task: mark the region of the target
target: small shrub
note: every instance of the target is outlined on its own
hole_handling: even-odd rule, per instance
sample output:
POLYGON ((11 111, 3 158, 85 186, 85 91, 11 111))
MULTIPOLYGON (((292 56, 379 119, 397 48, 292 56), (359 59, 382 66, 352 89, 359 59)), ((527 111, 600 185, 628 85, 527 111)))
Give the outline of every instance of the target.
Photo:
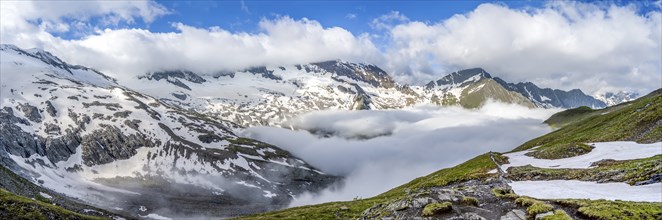
POLYGON ((50 204, 51 203, 53 203, 47 198, 46 198, 40 194, 38 193, 34 195, 34 198, 39 201, 50 204))
POLYGON ((544 220, 572 220, 572 219, 565 211, 561 210, 555 210, 552 215, 545 216, 541 219, 544 220))
POLYGON ((534 216, 538 214, 549 212, 553 210, 553 208, 551 205, 541 202, 537 201, 527 208, 527 211, 530 216, 534 216))
POLYGON ((495 196, 499 198, 513 199, 517 199, 519 196, 509 189, 499 188, 496 188, 492 189, 492 191, 495 196))
POLYGON ((462 204, 466 205, 477 206, 479 205, 479 201, 478 199, 474 197, 464 196, 462 199, 462 204))
POLYGON ((449 202, 445 202, 441 203, 431 203, 425 206, 423 210, 423 216, 431 216, 442 213, 452 210, 452 204, 449 202))
POLYGON ((541 202, 539 201, 531 198, 525 197, 521 197, 515 200, 516 205, 517 204, 526 207, 528 207, 534 204, 534 203, 541 202))

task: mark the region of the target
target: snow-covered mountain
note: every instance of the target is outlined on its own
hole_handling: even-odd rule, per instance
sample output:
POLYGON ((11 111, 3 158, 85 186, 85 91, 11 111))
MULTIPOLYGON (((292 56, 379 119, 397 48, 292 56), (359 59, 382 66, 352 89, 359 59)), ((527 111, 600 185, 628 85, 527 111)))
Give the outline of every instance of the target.
POLYGON ((384 71, 375 65, 351 63, 339 60, 289 66, 265 67, 257 67, 235 72, 220 72, 209 74, 200 74, 184 70, 154 72, 139 76, 133 81, 126 83, 136 85, 131 87, 171 104, 219 116, 245 127, 258 125, 281 126, 288 120, 303 113, 319 110, 336 109, 392 109, 418 104, 459 105, 468 108, 478 108, 488 99, 530 107, 559 108, 571 108, 585 105, 595 108, 605 107, 604 103, 584 94, 579 90, 565 91, 539 88, 531 83, 510 84, 492 76, 484 70, 479 68, 458 71, 431 82, 424 86, 411 86, 398 84, 384 71))
POLYGON ((600 100, 605 103, 609 106, 617 105, 621 103, 630 101, 634 100, 639 97, 639 94, 635 92, 621 91, 620 91, 616 93, 608 92, 603 94, 595 95, 596 99, 600 100))
POLYGON ((409 87, 395 83, 387 73, 374 65, 350 63, 338 60, 301 65, 270 67, 257 67, 235 72, 220 72, 212 74, 198 74, 183 70, 156 72, 137 77, 136 85, 140 85, 140 91, 159 98, 165 102, 200 112, 210 113, 232 121, 242 126, 269 125, 280 125, 288 119, 300 114, 316 110, 335 109, 378 109, 399 108, 426 101, 409 87))
MULTIPOLYGON (((287 152, 275 146, 235 135, 238 125, 219 117, 214 118, 167 103, 119 85, 115 80, 90 68, 71 65, 42 50, 22 50, 12 45, 1 45, 0 79, 0 164, 37 184, 63 194, 98 206, 123 212, 133 216, 155 213, 168 216, 186 214, 223 216, 249 213, 281 207, 299 193, 321 189, 336 181, 337 177, 324 174, 287 152)), ((196 78, 186 78, 186 73, 181 73, 185 82, 193 82, 196 78)), ((178 78, 170 76, 166 80, 177 83, 178 78)), ((162 76, 151 74, 152 80, 162 76)))

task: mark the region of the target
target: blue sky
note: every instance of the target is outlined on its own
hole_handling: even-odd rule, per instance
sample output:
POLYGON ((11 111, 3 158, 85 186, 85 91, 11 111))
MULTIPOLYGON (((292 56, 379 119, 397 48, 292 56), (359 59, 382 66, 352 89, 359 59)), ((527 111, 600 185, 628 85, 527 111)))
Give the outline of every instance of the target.
MULTIPOLYGON (((251 32, 257 31, 257 22, 263 18, 272 18, 276 16, 289 16, 295 19, 307 18, 318 21, 325 26, 340 26, 354 33, 371 32, 370 22, 377 17, 394 11, 398 11, 413 20, 437 22, 456 14, 461 14, 471 11, 483 1, 339 1, 225 1, 221 2, 209 1, 181 2, 164 1, 159 3, 171 9, 173 13, 164 17, 150 26, 156 31, 165 31, 172 30, 169 22, 178 21, 192 26, 203 27, 218 26, 227 30, 251 32)), ((520 6, 531 2, 510 2, 520 6)))
MULTIPOLYGON (((167 32, 176 31, 172 24, 181 23, 200 28, 218 27, 234 32, 244 32, 253 33, 260 32, 258 22, 262 19, 273 19, 279 16, 287 16, 297 20, 304 18, 319 21, 324 27, 341 27, 355 34, 370 33, 376 31, 370 24, 377 17, 394 12, 398 12, 411 20, 433 23, 446 19, 456 14, 464 14, 470 12, 482 3, 493 3, 505 5, 511 8, 518 9, 537 8, 545 3, 542 1, 155 1, 161 5, 166 7, 170 13, 162 16, 152 22, 148 23, 138 19, 131 23, 122 22, 116 25, 106 26, 112 28, 140 28, 147 29, 153 32, 167 32)), ((76 39, 84 36, 74 32, 54 33, 55 34, 66 39, 76 39)), ((104 27, 98 19, 92 18, 90 22, 91 26, 104 27)))
MULTIPOLYGON (((341 27, 355 34, 376 32, 375 28, 370 25, 375 18, 393 12, 398 12, 411 20, 435 23, 449 18, 454 15, 469 13, 479 5, 485 3, 501 4, 512 9, 523 10, 528 10, 542 7, 546 1, 521 0, 517 1, 473 1, 448 0, 444 1, 155 1, 159 4, 166 7, 170 13, 162 16, 152 22, 148 23, 138 19, 131 23, 120 23, 110 28, 140 28, 147 29, 153 32, 167 32, 176 31, 172 24, 179 23, 201 28, 217 27, 234 32, 244 32, 253 33, 260 32, 258 22, 262 19, 271 19, 281 16, 288 16, 296 20, 306 18, 320 22, 324 27, 341 27)), ((640 14, 656 9, 653 1, 639 1, 620 0, 616 1, 583 1, 604 4, 626 5, 631 4, 637 5, 640 14)), ((53 33, 67 39, 76 39, 84 36, 73 32, 53 33)), ((105 27, 96 19, 92 18, 90 22, 92 26, 105 27)))

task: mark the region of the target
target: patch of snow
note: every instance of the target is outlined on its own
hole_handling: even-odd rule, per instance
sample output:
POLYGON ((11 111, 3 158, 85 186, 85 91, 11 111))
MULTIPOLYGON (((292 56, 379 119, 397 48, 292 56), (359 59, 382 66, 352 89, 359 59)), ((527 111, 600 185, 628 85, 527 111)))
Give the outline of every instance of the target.
POLYGON ((493 174, 498 172, 497 169, 494 169, 487 172, 489 174, 493 174))
POLYGON ((38 193, 43 197, 47 199, 52 199, 53 197, 51 195, 41 192, 38 193))
POLYGON ((83 209, 83 212, 88 213, 98 213, 103 214, 103 213, 96 210, 90 209, 83 209))
POLYGON ((485 83, 482 84, 476 87, 471 89, 471 90, 468 91, 468 94, 470 94, 477 91, 481 89, 485 86, 485 83))
POLYGON ((640 144, 635 142, 619 141, 617 142, 610 142, 590 143, 594 148, 591 152, 581 155, 569 158, 557 159, 552 160, 546 159, 537 159, 533 157, 527 156, 525 154, 536 149, 505 154, 503 154, 509 158, 509 164, 502 165, 502 169, 505 171, 510 167, 530 165, 541 168, 589 168, 592 163, 605 159, 624 160, 638 159, 651 157, 662 153, 662 142, 660 142, 649 144, 640 144))
POLYGON ((166 217, 153 213, 151 213, 144 217, 153 219, 158 220, 171 220, 171 218, 166 217))
POLYGON ((549 181, 519 181, 509 183, 515 193, 519 195, 523 195, 541 199, 589 199, 594 200, 598 199, 632 201, 653 202, 662 202, 662 183, 658 183, 640 186, 631 186, 625 183, 601 183, 572 180, 553 180, 549 181))
POLYGON ((265 193, 264 197, 271 198, 277 196, 277 194, 271 192, 266 190, 262 191, 265 193))

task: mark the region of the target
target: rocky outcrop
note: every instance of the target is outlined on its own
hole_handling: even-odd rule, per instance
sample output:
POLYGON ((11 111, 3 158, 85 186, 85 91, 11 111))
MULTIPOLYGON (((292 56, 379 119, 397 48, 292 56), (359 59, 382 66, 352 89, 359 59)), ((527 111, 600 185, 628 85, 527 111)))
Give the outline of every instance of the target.
POLYGON ((42 117, 38 108, 29 104, 25 103, 20 105, 19 106, 19 110, 20 110, 24 113, 25 117, 31 121, 38 123, 39 123, 42 121, 42 117))
POLYGON ((200 76, 190 71, 178 70, 172 71, 167 71, 148 73, 147 75, 138 77, 139 79, 144 78, 157 81, 164 79, 168 82, 179 87, 189 90, 191 90, 189 86, 179 80, 181 79, 193 83, 200 84, 206 82, 206 80, 200 76))
POLYGON ((160 141, 154 141, 142 134, 126 134, 116 127, 107 125, 91 132, 91 134, 83 136, 80 143, 82 148, 82 157, 85 165, 90 166, 109 163, 117 160, 128 159, 136 154, 136 149, 143 147, 154 147, 159 145, 160 141))
MULTIPOLYGON (((523 212, 519 206, 511 199, 500 197, 493 192, 493 189, 498 189, 509 190, 510 188, 507 184, 497 179, 489 179, 487 180, 473 180, 441 187, 432 187, 411 192, 403 199, 393 201, 387 204, 380 204, 372 207, 363 212, 361 219, 389 218, 400 219, 410 219, 422 217, 424 208, 430 204, 447 202, 451 204, 451 210, 444 212, 437 213, 426 218, 427 219, 518 219, 523 212), (478 202, 468 202, 468 200, 477 201, 478 202)), ((527 219, 525 214, 523 219, 527 219)))

